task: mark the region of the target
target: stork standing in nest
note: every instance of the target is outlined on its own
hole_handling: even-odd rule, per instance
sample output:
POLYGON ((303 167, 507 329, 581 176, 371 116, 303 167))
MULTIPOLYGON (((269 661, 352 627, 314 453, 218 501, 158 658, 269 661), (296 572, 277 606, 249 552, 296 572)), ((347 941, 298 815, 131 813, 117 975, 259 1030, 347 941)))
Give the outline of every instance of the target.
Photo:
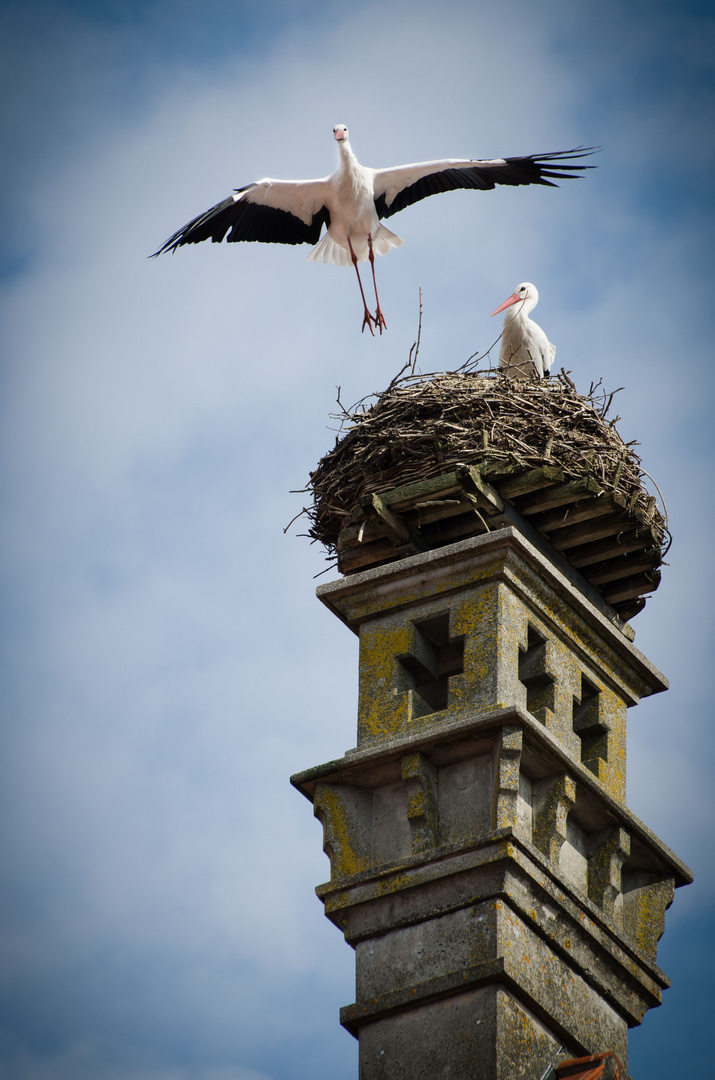
POLYGON ((539 294, 534 284, 527 282, 519 284, 514 293, 491 313, 491 317, 505 310, 498 368, 511 379, 539 377, 547 377, 555 357, 556 347, 550 343, 541 327, 527 316, 538 304, 539 294))
POLYGON ((490 190, 497 185, 518 186, 536 184, 554 187, 553 179, 569 179, 588 166, 569 163, 590 153, 593 148, 492 160, 444 159, 377 170, 360 165, 351 148, 346 125, 338 124, 332 130, 339 149, 339 167, 329 178, 301 181, 264 179, 235 190, 234 194, 189 222, 168 239, 154 255, 209 239, 215 242, 253 241, 290 244, 310 243, 316 245, 308 256, 309 260, 346 266, 352 264, 356 271, 364 308, 362 331, 367 325, 371 334, 386 327, 375 280, 374 254, 385 254, 394 246, 401 246, 404 241, 379 223, 407 206, 436 193, 462 188, 490 190), (376 304, 375 316, 369 312, 357 264, 368 259, 371 264, 376 304), (328 229, 320 240, 323 224, 328 229))

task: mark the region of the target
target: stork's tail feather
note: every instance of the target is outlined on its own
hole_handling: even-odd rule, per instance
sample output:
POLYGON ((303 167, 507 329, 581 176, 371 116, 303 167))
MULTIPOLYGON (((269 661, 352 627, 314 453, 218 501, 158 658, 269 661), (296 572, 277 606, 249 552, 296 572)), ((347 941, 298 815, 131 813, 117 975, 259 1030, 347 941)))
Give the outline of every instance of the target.
POLYGON ((377 232, 373 238, 373 248, 376 253, 380 255, 387 254, 392 247, 399 247, 403 245, 404 241, 380 223, 377 232))
POLYGON ((556 348, 553 344, 549 342, 549 354, 548 358, 545 362, 545 374, 548 374, 548 372, 552 366, 555 360, 556 348))
MULTIPOLYGON (((307 256, 307 261, 311 261, 343 266, 351 266, 352 260, 348 247, 334 240, 330 233, 326 232, 317 245, 307 256)), ((373 249, 376 254, 382 255, 387 254, 392 247, 398 247, 403 245, 404 241, 380 223, 373 239, 373 249)), ((368 260, 368 246, 366 241, 353 245, 358 262, 368 260)))
POLYGON ((307 261, 321 262, 334 265, 347 266, 351 266, 351 257, 348 249, 335 242, 328 231, 322 237, 318 244, 311 250, 307 256, 307 261))

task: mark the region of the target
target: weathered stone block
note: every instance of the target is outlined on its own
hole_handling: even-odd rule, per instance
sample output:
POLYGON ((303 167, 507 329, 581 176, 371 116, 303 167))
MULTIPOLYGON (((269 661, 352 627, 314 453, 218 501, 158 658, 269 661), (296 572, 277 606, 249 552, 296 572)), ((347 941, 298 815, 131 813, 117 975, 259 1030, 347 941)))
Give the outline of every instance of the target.
POLYGON ((456 1077, 468 1077, 480 1080, 513 1080, 520 1077, 532 1077, 536 1080, 559 1048, 559 1039, 519 1001, 501 986, 482 986, 424 1003, 414 1009, 368 1023, 360 1031, 360 1080, 452 1080, 456 1077), (429 1042, 425 1042, 424 1033, 428 1030, 431 1036, 429 1042))

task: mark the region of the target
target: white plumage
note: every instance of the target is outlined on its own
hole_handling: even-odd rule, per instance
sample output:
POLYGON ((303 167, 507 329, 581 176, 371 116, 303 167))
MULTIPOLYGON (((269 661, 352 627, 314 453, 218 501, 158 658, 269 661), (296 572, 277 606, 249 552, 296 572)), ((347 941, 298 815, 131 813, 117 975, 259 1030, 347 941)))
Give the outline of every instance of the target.
POLYGON ((541 378, 547 376, 555 358, 556 347, 549 342, 542 328, 527 316, 537 305, 539 297, 538 291, 532 283, 526 282, 517 286, 513 294, 491 313, 491 317, 506 309, 503 326, 499 359, 499 368, 510 378, 530 378, 534 376, 541 378))
POLYGON ((452 159, 424 162, 377 170, 360 165, 351 148, 346 125, 337 125, 332 129, 339 148, 339 167, 330 177, 306 181, 283 181, 266 178, 235 190, 234 194, 188 223, 168 239, 155 254, 209 239, 215 242, 253 241, 292 244, 308 243, 316 245, 308 256, 308 260, 355 266, 364 306, 363 328, 386 327, 375 283, 374 254, 383 254, 404 242, 379 221, 432 194, 460 188, 491 190, 498 184, 513 186, 535 184, 554 186, 552 179, 567 179, 588 166, 566 163, 591 153, 590 148, 513 158, 488 160, 452 159), (357 263, 370 259, 377 307, 375 317, 368 311, 357 263), (328 230, 319 238, 324 224, 328 230))

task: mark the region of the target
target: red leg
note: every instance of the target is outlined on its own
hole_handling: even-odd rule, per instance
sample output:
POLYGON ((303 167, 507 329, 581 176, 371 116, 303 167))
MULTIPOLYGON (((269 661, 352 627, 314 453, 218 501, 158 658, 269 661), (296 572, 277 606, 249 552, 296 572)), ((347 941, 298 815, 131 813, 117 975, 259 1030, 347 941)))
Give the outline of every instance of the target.
POLYGON ((373 244, 372 237, 368 236, 369 259, 371 264, 374 288, 377 307, 375 319, 375 323, 379 330, 382 335, 383 328, 387 329, 385 319, 381 309, 378 294, 376 281, 374 259, 373 244))
POLYGON ((349 236, 348 243, 352 261, 357 275, 359 285, 364 307, 364 314, 362 328, 363 333, 366 324, 374 337, 373 322, 373 318, 368 309, 360 276, 358 266, 358 261, 354 251, 349 236))

